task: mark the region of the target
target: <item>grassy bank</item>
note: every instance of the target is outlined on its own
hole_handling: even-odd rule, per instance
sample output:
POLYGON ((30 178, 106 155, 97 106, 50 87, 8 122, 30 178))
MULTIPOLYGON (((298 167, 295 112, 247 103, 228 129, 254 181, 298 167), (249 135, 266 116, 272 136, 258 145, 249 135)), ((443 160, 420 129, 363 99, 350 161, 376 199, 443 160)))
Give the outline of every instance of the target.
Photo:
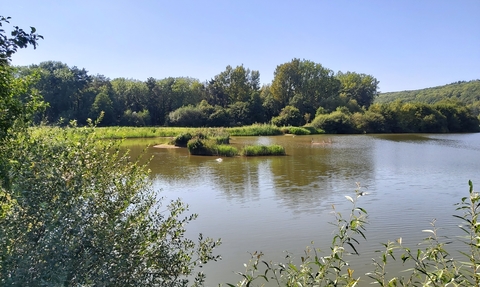
MULTIPOLYGON (((189 134, 193 135, 201 133, 210 136, 226 135, 233 136, 271 136, 287 134, 301 135, 318 134, 323 133, 323 131, 312 127, 279 127, 267 124, 255 124, 250 126, 223 128, 199 128, 177 127, 97 127, 95 131, 95 136, 99 139, 114 139, 137 138, 177 137, 183 134, 189 134)), ((34 127, 33 133, 39 135, 43 133, 51 133, 63 128, 47 126, 34 127)), ((78 132, 78 130, 66 128, 69 131, 71 131, 71 136, 76 137, 73 133, 78 132)))

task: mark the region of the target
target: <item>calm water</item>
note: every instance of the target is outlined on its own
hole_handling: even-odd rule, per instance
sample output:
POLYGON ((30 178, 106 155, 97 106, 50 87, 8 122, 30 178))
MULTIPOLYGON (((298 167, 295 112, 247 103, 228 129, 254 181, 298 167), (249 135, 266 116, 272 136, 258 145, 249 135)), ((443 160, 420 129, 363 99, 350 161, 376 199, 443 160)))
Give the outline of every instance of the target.
MULTIPOLYGON (((353 195, 358 181, 368 195, 361 198, 359 205, 368 211, 367 241, 361 241, 360 258, 351 258, 355 276, 362 276, 365 272, 373 270, 370 259, 379 257, 374 251, 382 248, 379 243, 403 237, 404 245, 414 248, 427 235, 420 230, 430 228, 430 222, 435 219, 441 235, 452 236, 458 233, 458 220, 450 216, 455 213, 454 204, 468 194, 468 179, 480 187, 480 134, 404 134, 400 135, 324 135, 312 137, 317 144, 311 144, 312 136, 234 137, 230 142, 236 146, 255 143, 268 144, 280 144, 285 147, 288 157, 226 158, 220 163, 211 157, 190 156, 186 149, 164 149, 148 148, 147 153, 154 156, 151 166, 159 194, 168 200, 179 198, 190 205, 190 211, 201 215, 188 229, 190 236, 195 237, 200 232, 209 237, 222 238, 223 244, 216 250, 224 258, 219 262, 208 264, 204 269, 209 287, 226 282, 234 283, 241 278, 233 272, 243 270, 243 264, 251 258, 248 252, 263 251, 266 260, 281 260, 288 251, 299 256, 305 247, 315 240, 315 246, 328 251, 334 227, 328 223, 333 220, 331 205, 335 205, 340 211, 349 208, 345 195, 353 195)), ((144 144, 131 146, 133 155, 139 153, 148 142, 144 144)))

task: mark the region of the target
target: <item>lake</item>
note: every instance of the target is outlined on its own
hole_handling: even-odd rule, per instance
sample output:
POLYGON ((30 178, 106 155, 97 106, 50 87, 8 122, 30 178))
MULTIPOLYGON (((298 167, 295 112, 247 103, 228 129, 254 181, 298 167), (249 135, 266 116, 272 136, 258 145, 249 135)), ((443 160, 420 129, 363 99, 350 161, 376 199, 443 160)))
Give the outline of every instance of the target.
MULTIPOLYGON (((223 244, 215 251, 223 256, 221 261, 207 264, 203 269, 207 276, 207 286, 216 286, 220 283, 235 283, 241 279, 234 271, 244 271, 243 264, 250 259, 249 252, 261 251, 266 254, 264 259, 278 261, 283 259, 287 251, 299 257, 304 249, 314 241, 316 247, 328 251, 335 227, 328 223, 333 221, 332 204, 346 215, 350 204, 345 195, 354 196, 357 181, 368 195, 361 197, 358 205, 367 210, 369 223, 366 232, 367 241, 360 239, 360 257, 352 257, 352 267, 355 271, 354 276, 370 280, 363 274, 373 270, 372 258, 379 258, 375 250, 382 250, 381 242, 393 241, 402 236, 404 245, 413 248, 427 236, 422 230, 431 228, 430 222, 435 219, 441 235, 452 237, 461 234, 458 228, 459 220, 451 216, 456 213, 454 204, 468 194, 468 179, 480 187, 480 134, 374 134, 370 135, 332 135, 253 137, 231 137, 231 144, 238 147, 248 144, 280 144, 286 148, 287 156, 276 157, 224 158, 222 162, 217 162, 214 157, 190 156, 186 149, 162 149, 150 147, 145 151, 154 158, 150 165, 155 187, 166 200, 180 198, 190 205, 190 212, 199 213, 199 218, 187 228, 189 236, 195 237, 200 232, 209 237, 222 238, 223 244)), ((134 156, 138 154, 152 141, 147 139, 144 143, 136 141, 130 147, 134 156)), ((458 249, 461 245, 453 245, 451 251, 458 249)), ((364 282, 359 286, 369 285, 364 282)))

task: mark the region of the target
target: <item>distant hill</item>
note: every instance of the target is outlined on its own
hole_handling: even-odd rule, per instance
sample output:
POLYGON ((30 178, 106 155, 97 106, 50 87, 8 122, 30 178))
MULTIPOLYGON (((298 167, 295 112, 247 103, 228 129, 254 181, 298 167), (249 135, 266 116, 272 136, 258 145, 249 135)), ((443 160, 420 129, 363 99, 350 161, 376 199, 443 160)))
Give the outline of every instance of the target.
POLYGON ((418 102, 432 104, 445 99, 456 99, 468 105, 480 101, 480 80, 473 80, 468 82, 464 81, 455 82, 447 85, 416 90, 382 93, 375 99, 375 103, 388 103, 399 99, 405 102, 418 102))

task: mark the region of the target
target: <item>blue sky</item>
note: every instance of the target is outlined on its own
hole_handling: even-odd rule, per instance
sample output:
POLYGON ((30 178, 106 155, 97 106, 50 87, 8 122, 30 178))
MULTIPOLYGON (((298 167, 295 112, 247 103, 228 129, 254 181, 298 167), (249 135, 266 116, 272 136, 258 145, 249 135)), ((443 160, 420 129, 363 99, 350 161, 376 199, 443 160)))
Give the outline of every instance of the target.
POLYGON ((380 0, 251 1, 149 0, 70 0, 66 1, 0 0, 3 15, 12 17, 11 24, 26 28, 33 25, 44 38, 36 49, 24 49, 14 55, 12 63, 16 65, 28 65, 53 60, 86 69, 91 74, 102 74, 110 78, 122 77, 145 80, 149 77, 160 79, 171 76, 186 76, 206 81, 223 71, 227 65, 235 66, 243 64, 247 68, 260 71, 261 82, 265 84, 272 81, 276 66, 296 58, 314 61, 334 71, 351 71, 373 75, 378 79, 381 92, 417 89, 447 84, 454 81, 480 79, 480 0, 404 0, 400 1, 380 0))

